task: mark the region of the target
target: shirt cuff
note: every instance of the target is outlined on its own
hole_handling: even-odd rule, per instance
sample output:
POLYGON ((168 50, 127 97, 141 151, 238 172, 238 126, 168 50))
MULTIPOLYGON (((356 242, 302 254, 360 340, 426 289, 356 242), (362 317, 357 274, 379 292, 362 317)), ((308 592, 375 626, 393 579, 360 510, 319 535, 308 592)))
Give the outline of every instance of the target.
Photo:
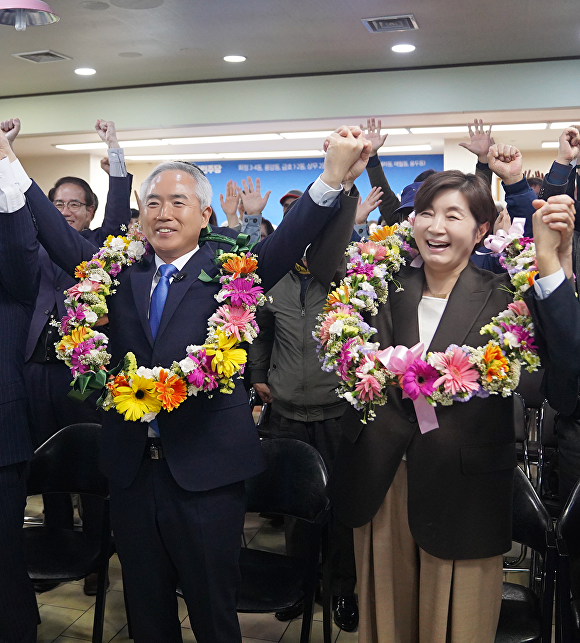
POLYGON ((564 185, 567 183, 571 173, 573 169, 573 165, 564 165, 554 161, 552 165, 549 173, 547 177, 548 182, 553 185, 564 185))
POLYGON ((354 225, 354 229, 355 233, 357 233, 361 239, 367 239, 369 235, 369 232, 368 223, 363 223, 365 224, 356 224, 354 225))
POLYGON ((534 291, 538 299, 542 300, 547 298, 557 288, 565 281, 565 274, 563 268, 560 268, 560 270, 548 276, 540 278, 534 280, 534 291))
POLYGON ((11 168, 16 182, 20 190, 23 194, 29 189, 32 184, 31 180, 28 176, 18 159, 11 163, 11 168))
POLYGON ((18 185, 14 176, 8 157, 4 157, 0 162, 0 213, 12 213, 21 209, 25 204, 25 198, 18 185))
POLYGON ((108 156, 110 168, 110 177, 127 177, 127 171, 124 158, 124 152, 122 148, 110 148, 108 151, 108 156))
POLYGON ((377 154, 373 156, 370 156, 367 164, 367 168, 370 167, 376 167, 380 165, 381 164, 380 159, 378 154, 377 154))
POLYGON ((309 190, 309 194, 311 198, 317 205, 327 207, 332 207, 342 191, 342 184, 339 189, 334 189, 324 183, 320 177, 312 184, 309 190))

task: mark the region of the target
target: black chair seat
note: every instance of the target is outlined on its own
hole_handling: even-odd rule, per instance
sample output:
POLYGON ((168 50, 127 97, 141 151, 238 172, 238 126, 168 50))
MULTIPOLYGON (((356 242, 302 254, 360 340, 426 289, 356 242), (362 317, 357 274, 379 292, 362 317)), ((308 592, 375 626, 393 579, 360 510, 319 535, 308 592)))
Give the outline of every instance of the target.
POLYGON ((540 603, 536 595, 527 587, 521 585, 509 583, 503 583, 501 608, 497 633, 494 643, 534 643, 541 641, 542 627, 540 603))
POLYGON ((80 579, 97 570, 101 548, 101 539, 88 537, 82 532, 64 529, 56 529, 41 527, 31 527, 23 530, 26 546, 29 577, 33 580, 51 580, 63 582, 80 579))
POLYGON ((238 608, 239 612, 273 612, 288 609, 304 599, 304 578, 307 566, 306 561, 296 558, 253 549, 243 548, 240 557, 240 568, 242 579, 238 608))

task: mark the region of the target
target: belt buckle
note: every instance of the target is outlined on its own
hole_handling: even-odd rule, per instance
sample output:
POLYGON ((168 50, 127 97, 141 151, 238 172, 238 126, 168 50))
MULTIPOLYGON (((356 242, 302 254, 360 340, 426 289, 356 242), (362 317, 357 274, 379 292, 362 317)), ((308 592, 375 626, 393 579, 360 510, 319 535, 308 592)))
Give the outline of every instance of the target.
POLYGON ((159 446, 157 445, 152 444, 149 446, 149 450, 150 458, 154 460, 158 460, 161 459, 161 450, 159 446))

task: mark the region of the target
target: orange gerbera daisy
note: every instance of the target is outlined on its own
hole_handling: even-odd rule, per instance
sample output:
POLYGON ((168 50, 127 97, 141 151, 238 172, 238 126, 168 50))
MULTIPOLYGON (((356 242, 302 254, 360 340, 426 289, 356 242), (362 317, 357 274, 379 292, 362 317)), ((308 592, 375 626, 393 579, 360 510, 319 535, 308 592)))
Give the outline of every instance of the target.
POLYGON ((61 341, 57 346, 57 350, 62 351, 69 349, 73 349, 88 338, 87 335, 92 337, 92 330, 90 335, 89 334, 89 330, 85 327, 79 327, 72 330, 70 334, 63 337, 61 341))
POLYGON ((79 279, 83 279, 86 278, 86 269, 87 261, 84 261, 78 265, 75 269, 75 278, 79 279))
POLYGON ((327 300, 324 307, 324 311, 327 312, 333 308, 337 304, 347 304, 349 301, 349 290, 347 286, 343 284, 343 285, 333 291, 328 295, 327 300))
POLYGON ((376 242, 381 241, 391 236, 395 233, 398 226, 394 225, 392 226, 385 226, 381 228, 377 228, 369 235, 369 239, 376 242))
POLYGON ((159 381, 155 383, 156 392, 158 393, 157 398, 161 401, 163 408, 169 412, 180 405, 187 397, 187 388, 183 379, 176 375, 170 375, 166 370, 161 370, 159 374, 159 381))
POLYGON ((486 347, 483 357, 484 362, 487 368, 486 378, 488 382, 491 382, 494 376, 499 379, 503 379, 507 376, 508 366, 507 359, 503 356, 500 348, 490 343, 486 347))
POLYGON ((222 264, 222 268, 227 272, 232 273, 236 277, 243 275, 247 275, 255 271, 258 264, 257 260, 252 257, 247 257, 235 256, 230 258, 222 264))
POLYGON ((527 273, 527 279, 530 287, 532 287, 534 284, 534 278, 538 273, 538 271, 537 270, 533 270, 527 273))
POLYGON ((116 375, 114 379, 107 383, 107 387, 111 392, 114 397, 119 394, 117 390, 118 387, 129 387, 128 381, 124 375, 116 375))

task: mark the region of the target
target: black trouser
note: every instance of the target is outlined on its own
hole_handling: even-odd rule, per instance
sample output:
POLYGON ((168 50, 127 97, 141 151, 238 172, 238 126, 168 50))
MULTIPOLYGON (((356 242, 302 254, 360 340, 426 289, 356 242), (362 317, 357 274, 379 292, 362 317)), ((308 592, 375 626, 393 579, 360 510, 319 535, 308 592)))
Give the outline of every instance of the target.
MULTIPOLYGON (((26 362, 24 369, 30 415, 30 422, 34 448, 36 448, 61 429, 71 424, 80 423, 101 423, 100 413, 95 406, 99 393, 94 393, 81 404, 68 397, 72 377, 69 369, 63 362, 55 363, 46 363, 26 362)), ((56 528, 73 529, 73 505, 69 494, 44 494, 43 498, 44 506, 45 525, 56 528)), ((84 531, 100 539, 103 507, 103 500, 94 496, 81 495, 84 531)))
MULTIPOLYGON (((332 470, 341 435, 340 418, 314 422, 302 422, 285 418, 273 410, 269 424, 271 438, 292 438, 309 443, 319 451, 329 472, 332 470)), ((342 523, 331 512, 330 540, 331 593, 336 596, 345 596, 354 594, 356 583, 356 572, 353 541, 353 531, 342 523)), ((307 557, 307 544, 308 533, 307 526, 297 521, 287 521, 286 530, 287 552, 292 555, 307 557)))
POLYGON ((0 643, 34 643, 37 639, 38 610, 33 585, 28 576, 23 535, 23 523, 26 494, 27 462, 22 462, 0 467, 0 643))
POLYGON ((145 458, 134 482, 126 489, 110 482, 111 516, 117 550, 122 568, 134 643, 178 643, 182 642, 175 586, 181 585, 189 613, 192 630, 198 643, 240 643, 241 635, 236 611, 240 581, 239 558, 246 506, 246 495, 243 481, 208 491, 192 492, 181 488, 175 481, 165 461, 145 458))

